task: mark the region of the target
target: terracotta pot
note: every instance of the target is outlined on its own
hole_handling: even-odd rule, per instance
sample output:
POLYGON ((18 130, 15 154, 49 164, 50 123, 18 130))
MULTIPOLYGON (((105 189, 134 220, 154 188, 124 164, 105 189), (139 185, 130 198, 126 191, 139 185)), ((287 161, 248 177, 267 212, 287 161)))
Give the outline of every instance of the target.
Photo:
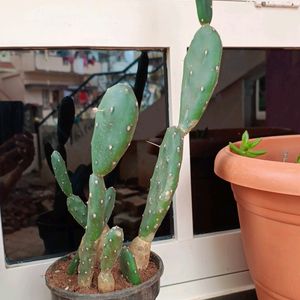
POLYGON ((243 244, 246 259, 260 300, 282 300, 286 299, 300 300, 300 164, 294 163, 300 152, 300 134, 291 136, 281 136, 264 138, 258 148, 268 150, 267 154, 256 159, 239 156, 231 152, 228 147, 223 148, 218 154, 215 161, 215 173, 225 180, 230 182, 237 203, 243 244))
MULTIPOLYGON (((81 294, 64 290, 60 288, 54 288, 49 285, 48 281, 47 274, 53 270, 57 261, 52 264, 47 270, 45 278, 47 287, 51 290, 52 300, 154 300, 159 293, 160 287, 160 278, 162 274, 164 269, 162 260, 158 255, 151 251, 151 261, 155 263, 158 269, 157 273, 147 281, 139 285, 129 288, 109 293, 99 294, 81 294)), ((68 256, 63 257, 59 259, 61 260, 66 259, 68 256)))

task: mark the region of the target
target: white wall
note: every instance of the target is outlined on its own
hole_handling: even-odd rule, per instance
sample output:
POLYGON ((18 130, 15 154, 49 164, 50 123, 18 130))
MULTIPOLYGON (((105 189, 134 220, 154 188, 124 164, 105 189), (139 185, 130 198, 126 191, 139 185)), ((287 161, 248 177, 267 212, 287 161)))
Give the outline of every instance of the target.
MULTIPOLYGON (((11 0, 5 2, 0 22, 0 47, 65 46, 118 47, 167 47, 169 51, 168 65, 169 69, 170 115, 170 123, 174 124, 178 120, 180 91, 183 59, 188 45, 195 31, 199 27, 193 0, 67 0, 63 1, 31 0, 24 1, 11 0)), ((198 294, 188 297, 189 290, 177 299, 204 299, 231 291, 249 288, 249 277, 244 281, 240 281, 242 271, 248 269, 242 252, 240 236, 238 231, 194 237, 192 223, 189 153, 188 140, 186 138, 182 171, 174 205, 174 217, 175 235, 173 239, 154 243, 153 249, 161 255, 165 263, 165 271, 162 281, 163 286, 199 280, 204 283, 215 277, 222 280, 215 281, 210 293, 206 293, 205 284, 200 285, 204 289, 198 290, 198 294), (233 281, 225 280, 227 274, 233 281)), ((252 2, 214 1, 214 15, 213 24, 219 31, 225 47, 300 47, 300 9, 257 9, 252 2)), ((20 300, 51 299, 45 287, 43 275, 50 261, 36 262, 17 267, 6 268, 2 238, 0 235, 0 285, 1 297, 8 300, 20 300)))

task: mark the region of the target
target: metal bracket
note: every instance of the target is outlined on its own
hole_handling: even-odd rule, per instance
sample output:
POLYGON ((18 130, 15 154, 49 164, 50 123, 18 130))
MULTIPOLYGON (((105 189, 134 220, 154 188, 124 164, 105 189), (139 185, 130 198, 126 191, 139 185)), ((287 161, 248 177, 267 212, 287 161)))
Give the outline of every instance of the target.
POLYGON ((298 8, 300 5, 300 1, 298 0, 294 0, 290 1, 286 0, 255 0, 254 2, 256 7, 267 7, 286 8, 298 8))

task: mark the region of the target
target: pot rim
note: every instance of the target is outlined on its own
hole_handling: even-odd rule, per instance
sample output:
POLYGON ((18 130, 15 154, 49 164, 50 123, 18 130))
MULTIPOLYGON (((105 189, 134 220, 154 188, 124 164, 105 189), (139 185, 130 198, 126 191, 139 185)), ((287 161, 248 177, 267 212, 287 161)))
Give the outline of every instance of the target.
MULTIPOLYGON (((229 147, 227 146, 219 151, 215 159, 214 170, 217 176, 233 184, 255 189, 284 194, 300 196, 300 164, 294 163, 268 160, 264 159, 265 155, 263 155, 259 158, 252 158, 241 156, 230 151, 229 147)), ((264 142, 280 141, 284 144, 284 140, 300 140, 300 135, 285 135, 281 136, 262 137, 261 148, 264 148, 264 142)), ((233 144, 239 145, 240 141, 233 144)), ((299 146, 299 154, 300 152, 300 144, 299 146)))
MULTIPOLYGON (((67 297, 73 297, 73 299, 76 294, 76 299, 79 299, 87 297, 90 299, 99 299, 99 296, 101 296, 101 300, 105 300, 118 299, 122 296, 123 297, 132 295, 137 293, 137 290, 141 290, 146 289, 152 286, 155 282, 160 280, 164 270, 164 266, 162 260, 159 255, 151 251, 150 255, 150 259, 152 259, 156 265, 158 269, 154 276, 153 276, 148 280, 138 285, 132 287, 117 291, 107 293, 87 294, 83 294, 65 290, 61 288, 56 288, 49 285, 47 276, 45 276, 46 286, 54 293, 60 296, 67 297)), ((46 271, 46 274, 51 271, 51 270, 55 265, 58 261, 62 260, 67 258, 71 253, 70 253, 60 258, 50 265, 46 271)))

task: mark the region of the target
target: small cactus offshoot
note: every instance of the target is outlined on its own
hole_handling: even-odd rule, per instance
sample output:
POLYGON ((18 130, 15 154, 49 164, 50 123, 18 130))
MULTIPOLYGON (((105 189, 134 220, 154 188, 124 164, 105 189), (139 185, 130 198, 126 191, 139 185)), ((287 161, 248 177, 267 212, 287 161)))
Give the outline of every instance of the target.
MULTIPOLYGON (((107 224, 114 206, 116 193, 113 187, 107 189, 104 182, 104 176, 114 169, 130 144, 136 127, 138 116, 138 105, 133 91, 128 85, 118 84, 108 90, 102 99, 96 113, 94 130, 91 144, 92 172, 89 182, 89 199, 86 205, 80 197, 74 195, 65 163, 61 155, 57 151, 52 152, 51 160, 54 173, 59 185, 66 196, 68 209, 76 221, 86 230, 77 253, 73 257, 67 271, 69 275, 78 273, 78 282, 80 287, 89 288, 93 279, 95 267, 99 264, 98 288, 99 292, 109 292, 114 290, 115 286, 112 270, 117 260, 124 277, 132 284, 136 285, 141 283, 139 271, 148 267, 150 255, 151 244, 159 227, 171 206, 172 199, 178 184, 180 171, 182 163, 184 137, 196 126, 205 111, 218 80, 222 53, 222 45, 221 40, 217 32, 210 24, 212 17, 212 1, 196 0, 199 21, 202 25, 195 35, 187 52, 184 63, 179 124, 167 129, 160 147, 158 158, 150 184, 150 189, 138 236, 130 243, 129 247, 123 245, 123 230, 118 227, 109 228, 107 224)), ((240 151, 249 152, 255 143, 245 136, 245 140, 240 151)))

